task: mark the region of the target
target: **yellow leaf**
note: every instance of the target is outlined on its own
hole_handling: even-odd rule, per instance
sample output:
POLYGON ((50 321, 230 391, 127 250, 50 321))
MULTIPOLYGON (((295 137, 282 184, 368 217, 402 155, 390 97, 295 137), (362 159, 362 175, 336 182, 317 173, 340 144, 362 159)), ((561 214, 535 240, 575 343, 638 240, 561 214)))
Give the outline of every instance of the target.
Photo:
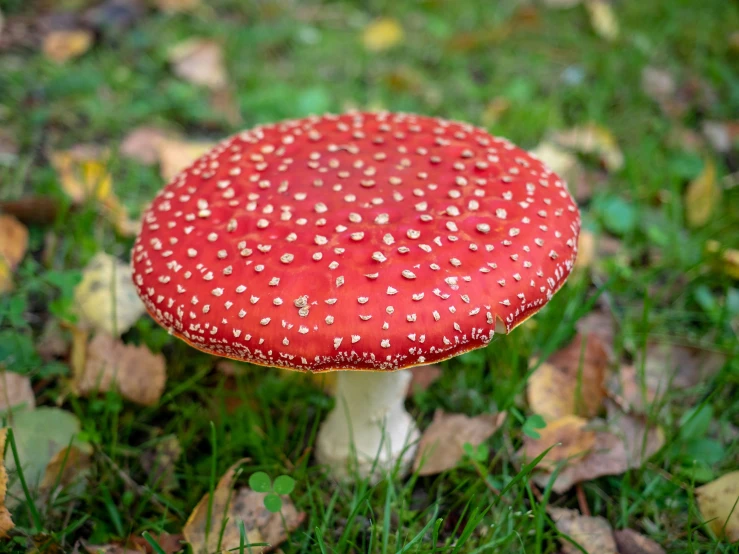
POLYGON ((5 446, 7 435, 7 427, 0 430, 0 539, 8 537, 8 533, 14 527, 9 510, 5 505, 5 499, 7 491, 8 475, 5 467, 4 458, 5 446))
POLYGON ((82 280, 75 289, 74 296, 76 310, 80 318, 80 326, 88 329, 104 331, 109 334, 119 336, 131 328, 145 311, 144 305, 139 298, 130 276, 131 272, 129 265, 107 254, 100 252, 94 256, 82 272, 82 280))
POLYGON ((715 166, 711 160, 706 160, 703 170, 688 186, 686 190, 684 199, 687 223, 691 227, 698 227, 707 223, 710 219, 721 198, 721 191, 717 183, 715 166))
POLYGON ((112 190, 112 180, 107 170, 107 163, 108 155, 107 151, 90 145, 79 145, 69 150, 55 152, 51 154, 52 163, 58 173, 63 190, 72 200, 76 204, 81 204, 90 199, 103 199, 108 197, 112 190))
POLYGON ((588 12, 593 30, 601 37, 609 41, 615 40, 619 34, 619 27, 617 19, 610 3, 606 0, 587 0, 585 5, 588 12))
POLYGON ((390 18, 378 18, 366 26, 363 33, 362 39, 364 46, 368 51, 377 52, 389 49, 399 44, 403 41, 404 35, 403 28, 397 20, 390 18))
POLYGON ((739 471, 734 471, 696 489, 696 495, 701 514, 709 527, 717 537, 727 539, 731 542, 739 541, 739 471))
POLYGON ((43 53, 50 59, 56 62, 61 63, 84 54, 91 47, 93 40, 93 36, 90 31, 82 29, 76 29, 74 30, 64 30, 52 31, 44 37, 43 44, 43 53))
POLYGON ((553 139, 556 144, 583 154, 590 154, 598 156, 607 170, 611 172, 619 170, 624 164, 623 155, 613 135, 610 130, 594 123, 589 123, 563 131, 554 134, 553 139))

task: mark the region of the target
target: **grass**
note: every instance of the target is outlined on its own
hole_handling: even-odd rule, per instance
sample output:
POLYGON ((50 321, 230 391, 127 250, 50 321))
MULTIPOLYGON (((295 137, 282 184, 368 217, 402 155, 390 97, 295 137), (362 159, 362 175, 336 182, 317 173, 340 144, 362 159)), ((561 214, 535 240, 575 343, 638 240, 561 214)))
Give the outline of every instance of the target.
MULTIPOLYGON (((169 15, 149 10, 130 28, 103 27, 92 51, 62 66, 49 61, 35 48, 19 45, 0 53, 0 126, 18 142, 21 151, 16 162, 0 167, 0 200, 38 193, 53 198, 61 208, 53 223, 31 226, 31 253, 18 271, 16 292, 0 298, 0 364, 33 375, 38 404, 59 405, 75 414, 96 454, 86 490, 65 490, 49 504, 25 504, 13 514, 19 531, 0 551, 26 552, 33 543, 40 551, 71 551, 78 538, 99 545, 133 535, 179 532, 195 504, 233 462, 248 455, 244 473, 290 474, 298 483, 292 497, 307 519, 282 547, 284 552, 420 552, 556 552, 560 538, 545 511, 546 502, 576 507, 575 493, 537 497, 514 455, 521 443, 529 359, 547 355, 570 340, 577 323, 598 302, 607 302, 618 325, 613 347, 623 360, 638 360, 650 341, 699 344, 729 357, 721 372, 692 390, 670 390, 652 416, 665 432, 668 443, 642 468, 583 484, 590 509, 618 528, 633 527, 674 552, 736 552, 736 548, 707 534, 693 496, 693 485, 736 468, 739 365, 736 333, 739 304, 737 283, 713 268, 704 242, 711 237, 730 247, 739 247, 739 189, 729 187, 708 225, 690 231, 685 224, 684 186, 712 158, 722 176, 738 169, 736 153, 699 155, 674 137, 682 129, 699 129, 702 120, 735 118, 739 110, 739 72, 729 36, 739 28, 739 9, 723 0, 615 2, 622 36, 612 44, 593 34, 584 8, 559 11, 508 0, 493 3, 474 0, 397 2, 377 1, 217 0, 189 14, 169 15), (43 363, 33 347, 47 318, 69 318, 73 287, 84 264, 100 249, 127 259, 131 241, 118 237, 92 206, 71 211, 48 153, 83 142, 116 147, 129 130, 140 124, 165 124, 194 137, 217 138, 254 124, 327 111, 340 111, 350 106, 410 111, 470 121, 532 149, 551 131, 593 121, 611 130, 626 156, 624 169, 608 176, 596 172, 594 160, 584 160, 599 179, 583 208, 585 228, 620 239, 619 254, 600 261, 597 273, 576 276, 532 322, 479 351, 445 362, 443 378, 408 402, 411 413, 424 428, 437 408, 471 415, 507 409, 514 414, 488 444, 496 455, 483 468, 505 492, 498 497, 471 463, 438 476, 336 486, 309 455, 318 425, 334 402, 305 377, 255 367, 231 380, 213 370, 216 360, 174 340, 144 318, 124 338, 166 355, 169 384, 159 404, 140 408, 111 393, 94 399, 76 398, 65 388, 63 362, 43 363), (212 37, 223 43, 226 63, 243 123, 230 124, 210 106, 207 92, 174 76, 166 59, 169 47, 188 36, 212 37), (641 73, 647 64, 668 68, 680 82, 692 78, 701 83, 681 118, 667 118, 640 87, 641 73), (689 412, 721 447, 720 455, 697 481, 686 456, 685 414, 695 406, 709 409, 689 412), (393 17, 403 24, 406 39, 391 51, 369 54, 361 46, 361 30, 368 21, 380 15, 393 17), (167 490, 146 471, 141 460, 171 434, 178 438, 183 453, 174 470, 175 487, 167 490), (506 99, 509 107, 495 119, 485 109, 497 97, 506 99)), ((157 171, 114 155, 111 165, 117 195, 134 211, 163 185, 157 171)), ((0 0, 5 17, 40 17, 45 11, 18 0, 0 0)), ((87 1, 60 2, 78 11, 87 1)))

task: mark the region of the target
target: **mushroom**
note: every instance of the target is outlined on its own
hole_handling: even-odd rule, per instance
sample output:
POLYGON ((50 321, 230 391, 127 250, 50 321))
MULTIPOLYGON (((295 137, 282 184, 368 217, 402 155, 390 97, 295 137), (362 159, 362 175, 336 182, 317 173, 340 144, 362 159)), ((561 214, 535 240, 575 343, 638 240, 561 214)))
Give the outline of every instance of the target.
POLYGON ((330 466, 338 478, 350 475, 355 454, 358 474, 376 476, 388 468, 408 469, 419 432, 403 405, 412 366, 435 363, 489 344, 495 333, 507 333, 544 306, 572 271, 580 226, 579 212, 564 182, 535 156, 472 125, 424 116, 389 113, 350 113, 312 117, 257 127, 228 138, 182 171, 159 193, 144 216, 132 257, 134 283, 150 314, 172 334, 205 352, 252 363, 310 372, 338 371, 336 405, 321 427, 316 444, 317 460, 330 466))

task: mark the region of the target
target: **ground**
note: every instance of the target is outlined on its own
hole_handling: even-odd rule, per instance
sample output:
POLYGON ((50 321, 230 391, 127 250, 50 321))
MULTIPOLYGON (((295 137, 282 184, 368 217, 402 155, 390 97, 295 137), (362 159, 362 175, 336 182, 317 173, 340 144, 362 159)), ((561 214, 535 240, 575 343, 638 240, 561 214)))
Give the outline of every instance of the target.
MULTIPOLYGON (((567 547, 546 505, 575 509, 604 517, 613 529, 631 528, 659 543, 668 552, 736 552, 736 546, 707 530, 694 489, 736 468, 738 457, 739 385, 739 260, 739 193, 736 118, 739 111, 739 9, 724 0, 631 0, 604 2, 433 0, 411 2, 259 0, 117 2, 0 0, 5 23, 0 35, 0 207, 18 216, 30 230, 28 252, 15 268, 14 289, 0 296, 0 366, 31 377, 36 406, 58 407, 76 417, 92 454, 84 481, 53 496, 20 495, 12 514, 16 526, 2 551, 70 551, 79 540, 99 546, 134 536, 180 533, 195 505, 233 463, 246 456, 241 480, 258 471, 295 478, 292 501, 306 518, 280 547, 285 552, 556 552, 567 547), (154 125, 191 140, 212 141, 259 123, 351 108, 409 111, 472 122, 529 149, 556 145, 580 206, 591 249, 580 247, 587 260, 545 310, 509 335, 497 337, 487 348, 443 363, 441 377, 409 398, 407 406, 423 430, 438 409, 472 416, 507 411, 506 421, 485 443, 491 456, 473 454, 442 474, 337 486, 310 455, 318 424, 334 403, 315 379, 251 366, 231 377, 216 369, 217 360, 167 335, 145 316, 138 319, 122 340, 165 356, 167 380, 162 396, 145 407, 115 393, 76 395, 68 347, 46 356, 38 352, 43 330, 52 322, 76 323, 74 292, 86 264, 101 250, 127 262, 133 238, 115 225, 107 201, 115 197, 133 221, 163 183, 159 168, 123 154, 120 147, 133 128, 154 125), (519 452, 542 429, 526 383, 536 365, 571 342, 575 332, 598 331, 581 320, 595 312, 614 326, 600 335, 611 354, 608 371, 618 376, 633 366, 646 390, 645 366, 658 347, 691 346, 694 355, 717 357, 712 370, 669 381, 642 417, 662 435, 655 452, 626 471, 589 480, 560 494, 535 484, 519 452), (58 155, 81 144, 104 147, 112 191, 103 198, 73 199, 58 155), (190 38, 211 39, 222 49, 225 75, 209 75, 213 62, 177 71, 171 48, 190 38), (66 55, 43 38, 58 29, 85 29, 78 55, 66 55), (168 479, 151 469, 152 452, 175 436, 182 453, 167 469, 168 479), (597 145, 564 146, 563 131, 585 128, 597 145), (29 214, 7 202, 35 196, 29 214), (728 145, 716 140, 716 129, 728 135, 728 145)), ((673 373, 692 362, 675 350, 660 370, 673 373)), ((605 416, 612 393, 586 417, 605 416)))

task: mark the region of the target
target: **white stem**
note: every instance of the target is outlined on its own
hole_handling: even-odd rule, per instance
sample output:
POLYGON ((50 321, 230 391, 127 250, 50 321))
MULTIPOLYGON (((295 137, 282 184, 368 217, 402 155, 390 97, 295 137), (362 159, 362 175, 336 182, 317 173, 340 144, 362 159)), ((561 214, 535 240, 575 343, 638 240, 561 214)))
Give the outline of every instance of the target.
POLYGON ((361 477, 369 476, 376 481, 386 472, 394 469, 399 461, 402 475, 409 469, 415 453, 419 433, 415 423, 404 407, 405 396, 411 380, 411 373, 403 370, 394 372, 340 371, 337 377, 336 396, 336 406, 323 423, 318 435, 316 445, 316 454, 318 461, 331 467, 336 478, 345 480, 354 474, 354 467, 361 477))

